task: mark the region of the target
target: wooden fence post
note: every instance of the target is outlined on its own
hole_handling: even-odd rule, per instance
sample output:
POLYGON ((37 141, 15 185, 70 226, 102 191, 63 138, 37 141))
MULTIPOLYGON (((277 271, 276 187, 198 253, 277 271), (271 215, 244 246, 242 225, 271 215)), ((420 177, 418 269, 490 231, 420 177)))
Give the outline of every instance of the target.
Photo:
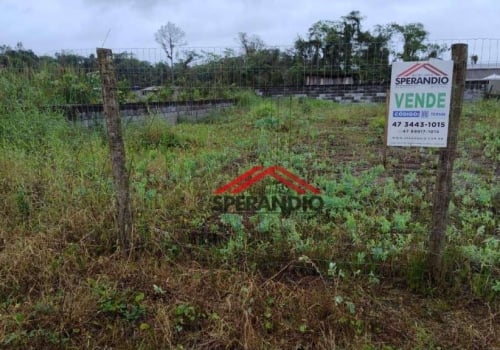
POLYGON ((131 211, 128 174, 126 168, 126 157, 121 128, 116 79, 113 65, 112 52, 110 49, 98 48, 97 53, 102 86, 103 107, 105 116, 111 157, 113 175, 116 193, 117 206, 118 234, 117 240, 118 246, 122 251, 126 251, 131 248, 132 240, 132 218, 131 211))
POLYGON ((453 70, 452 91, 447 143, 447 147, 440 150, 437 176, 435 189, 433 195, 432 218, 428 257, 430 272, 434 279, 437 280, 441 277, 442 257, 446 236, 446 232, 448 217, 448 211, 452 193, 452 177, 454 161, 456 157, 457 140, 465 86, 466 69, 468 56, 468 48, 466 44, 454 44, 452 47, 452 59, 454 63, 453 70))

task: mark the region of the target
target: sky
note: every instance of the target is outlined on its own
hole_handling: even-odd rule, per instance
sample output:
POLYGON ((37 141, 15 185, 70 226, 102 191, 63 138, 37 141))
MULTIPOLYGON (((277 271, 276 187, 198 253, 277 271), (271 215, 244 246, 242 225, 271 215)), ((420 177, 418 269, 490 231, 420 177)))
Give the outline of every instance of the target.
POLYGON ((237 32, 245 32, 251 35, 258 35, 268 46, 292 46, 298 35, 305 36, 309 27, 318 20, 336 20, 354 10, 358 10, 364 18, 362 30, 372 30, 376 24, 421 22, 430 34, 430 41, 439 42, 452 39, 456 42, 463 42, 467 39, 482 39, 478 40, 468 40, 470 53, 478 54, 482 61, 500 60, 498 53, 499 40, 488 40, 500 38, 500 0, 298 0, 0 0, 0 45, 14 46, 21 41, 26 49, 31 49, 38 54, 51 54, 65 50, 93 50, 97 47, 107 47, 115 49, 142 48, 160 48, 154 39, 155 32, 163 25, 170 21, 185 30, 188 47, 219 48, 238 47, 237 32))

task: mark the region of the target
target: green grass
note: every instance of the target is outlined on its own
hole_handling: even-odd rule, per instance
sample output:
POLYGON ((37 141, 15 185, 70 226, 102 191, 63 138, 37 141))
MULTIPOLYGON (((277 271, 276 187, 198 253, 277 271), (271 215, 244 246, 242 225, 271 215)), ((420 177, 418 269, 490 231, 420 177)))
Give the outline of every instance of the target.
MULTIPOLYGON (((102 130, 88 130, 67 124, 61 116, 44 114, 28 104, 11 104, 2 109, 0 161, 0 344, 17 348, 84 347, 155 348, 340 348, 344 349, 445 348, 494 347, 498 324, 500 272, 499 240, 500 184, 498 177, 500 146, 500 105, 496 100, 465 105, 454 177, 454 187, 444 260, 444 277, 441 285, 430 284, 425 264, 426 242, 429 234, 437 150, 389 148, 384 162, 383 131, 384 107, 380 105, 343 105, 308 99, 262 99, 242 92, 237 107, 197 123, 182 123, 172 127, 155 117, 139 125, 129 125, 124 131, 134 219, 134 254, 126 257, 115 253, 114 195, 106 137, 102 130), (280 165, 322 189, 325 206, 320 213, 293 213, 286 215, 266 213, 216 213, 211 204, 214 190, 255 165, 280 165), (435 325, 448 319, 446 330, 435 325)), ((267 179, 251 188, 250 193, 283 194, 288 190, 274 180, 267 179)))

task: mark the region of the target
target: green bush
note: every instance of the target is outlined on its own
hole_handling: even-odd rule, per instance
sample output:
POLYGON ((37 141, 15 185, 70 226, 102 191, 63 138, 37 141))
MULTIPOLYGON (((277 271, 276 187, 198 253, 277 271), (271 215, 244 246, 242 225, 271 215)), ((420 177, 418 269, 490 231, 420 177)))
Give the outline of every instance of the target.
POLYGON ((165 120, 160 117, 153 117, 149 120, 131 125, 126 129, 125 138, 127 144, 135 150, 146 149, 166 149, 176 147, 184 148, 188 145, 188 141, 185 139, 177 135, 173 130, 172 126, 165 120))

